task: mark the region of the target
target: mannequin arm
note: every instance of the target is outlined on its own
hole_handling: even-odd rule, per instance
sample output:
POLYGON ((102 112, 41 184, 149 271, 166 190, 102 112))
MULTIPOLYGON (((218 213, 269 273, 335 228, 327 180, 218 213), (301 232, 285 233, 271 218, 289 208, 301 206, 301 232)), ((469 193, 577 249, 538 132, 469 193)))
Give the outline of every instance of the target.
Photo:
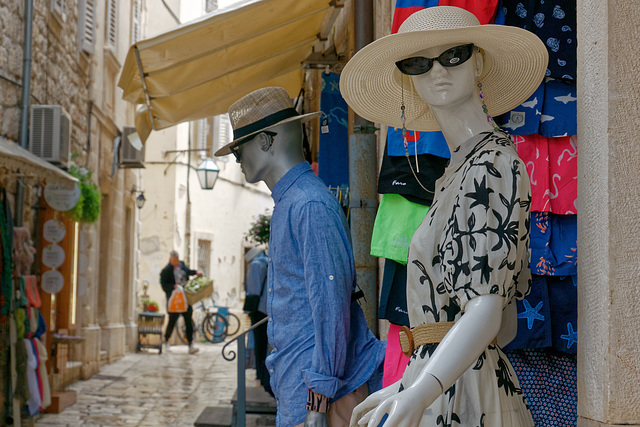
POLYGON ((502 311, 503 297, 495 295, 483 295, 468 302, 465 308, 465 312, 443 339, 413 384, 404 390, 384 400, 375 411, 367 414, 359 421, 360 426, 368 423, 368 427, 377 427, 385 413, 389 414, 386 425, 412 427, 418 425, 424 411, 474 363, 499 332, 502 320, 502 311))

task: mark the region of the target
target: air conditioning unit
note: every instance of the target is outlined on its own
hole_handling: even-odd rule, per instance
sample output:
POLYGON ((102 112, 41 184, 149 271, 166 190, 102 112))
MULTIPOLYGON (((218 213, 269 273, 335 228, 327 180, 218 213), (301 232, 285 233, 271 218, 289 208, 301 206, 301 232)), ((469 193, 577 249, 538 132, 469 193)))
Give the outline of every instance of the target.
POLYGON ((121 149, 121 156, 120 167, 129 168, 144 168, 144 148, 136 132, 136 127, 124 127, 122 132, 121 149))
POLYGON ((70 156, 71 128, 71 119, 68 113, 59 105, 31 105, 30 120, 31 125, 29 141, 30 151, 37 156, 54 164, 61 166, 68 167, 70 156))

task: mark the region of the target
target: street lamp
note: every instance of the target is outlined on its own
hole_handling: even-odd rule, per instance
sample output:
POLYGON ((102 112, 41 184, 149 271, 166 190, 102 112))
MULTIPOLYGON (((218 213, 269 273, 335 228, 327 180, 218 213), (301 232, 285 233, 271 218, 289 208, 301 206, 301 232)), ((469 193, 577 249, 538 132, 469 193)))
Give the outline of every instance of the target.
POLYGON ((139 196, 136 198, 135 203, 137 208, 140 209, 141 209, 146 201, 143 192, 140 192, 139 196))
POLYGON ((207 157, 202 161, 196 169, 197 176, 202 189, 212 190, 218 177, 220 169, 211 157, 207 157))
POLYGON ((131 189, 131 194, 139 193, 138 197, 136 197, 135 202, 137 208, 140 209, 142 208, 146 201, 146 199, 144 196, 144 192, 140 190, 137 190, 134 185, 131 189))

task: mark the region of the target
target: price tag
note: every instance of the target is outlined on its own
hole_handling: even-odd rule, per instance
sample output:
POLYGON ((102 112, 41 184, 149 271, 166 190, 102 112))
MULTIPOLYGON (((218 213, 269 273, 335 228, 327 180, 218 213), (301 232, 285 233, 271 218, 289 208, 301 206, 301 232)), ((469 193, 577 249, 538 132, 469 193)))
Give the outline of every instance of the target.
POLYGON ((320 131, 321 129, 321 134, 328 134, 329 132, 329 122, 328 117, 323 117, 321 120, 320 131))

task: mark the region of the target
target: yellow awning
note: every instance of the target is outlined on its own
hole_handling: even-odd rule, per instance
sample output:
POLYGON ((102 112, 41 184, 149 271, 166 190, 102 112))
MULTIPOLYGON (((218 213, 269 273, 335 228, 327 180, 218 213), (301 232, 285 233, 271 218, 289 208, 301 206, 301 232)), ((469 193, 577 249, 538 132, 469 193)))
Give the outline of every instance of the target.
POLYGON ((78 181, 76 178, 23 148, 16 143, 6 139, 0 136, 0 167, 9 173, 18 176, 32 177, 41 180, 45 180, 49 183, 68 185, 78 181))
POLYGON ((303 84, 302 62, 312 53, 313 45, 335 17, 335 7, 330 0, 244 0, 232 8, 219 10, 202 18, 152 38, 140 41, 129 49, 118 85, 124 90, 123 99, 138 104, 135 127, 144 142, 152 129, 159 130, 183 122, 225 113, 231 103, 250 92, 264 86, 282 86, 293 97, 297 95, 303 84))

